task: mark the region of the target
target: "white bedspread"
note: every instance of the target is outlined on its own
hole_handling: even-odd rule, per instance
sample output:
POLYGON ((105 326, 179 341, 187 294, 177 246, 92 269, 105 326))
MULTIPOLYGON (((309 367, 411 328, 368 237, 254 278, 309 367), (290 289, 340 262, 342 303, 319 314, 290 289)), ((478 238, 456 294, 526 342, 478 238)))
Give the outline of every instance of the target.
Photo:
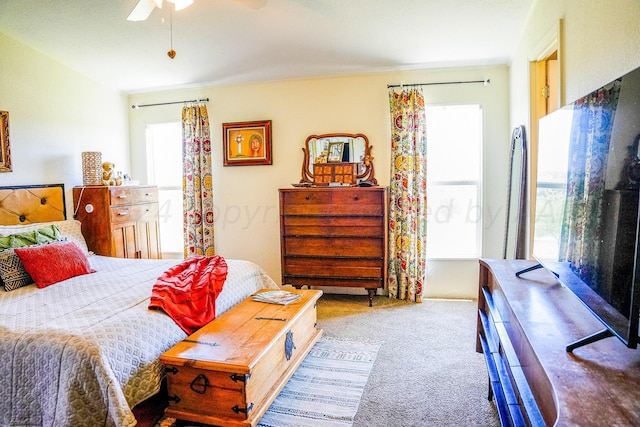
MULTIPOLYGON (((49 426, 53 427, 102 426, 133 426, 137 423, 130 408, 159 391, 164 367, 158 362, 159 355, 185 337, 185 333, 162 311, 148 310, 151 288, 157 277, 180 260, 132 260, 94 256, 89 259, 96 273, 74 278, 38 290, 33 284, 10 292, 0 291, 0 426, 49 426)), ((216 303, 216 311, 219 315, 260 288, 276 288, 276 284, 256 264, 238 260, 228 260, 228 277, 216 303)))

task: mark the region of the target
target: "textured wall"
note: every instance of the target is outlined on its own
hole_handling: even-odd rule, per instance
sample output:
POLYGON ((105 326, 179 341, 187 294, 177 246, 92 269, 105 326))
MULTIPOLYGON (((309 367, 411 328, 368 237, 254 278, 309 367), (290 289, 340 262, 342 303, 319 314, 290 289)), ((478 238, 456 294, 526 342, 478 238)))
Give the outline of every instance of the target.
POLYGON ((81 151, 102 151, 104 160, 109 160, 127 171, 129 164, 129 153, 126 99, 121 93, 97 84, 56 61, 0 32, 0 110, 10 111, 10 125, 11 156, 13 172, 0 174, 0 185, 14 185, 52 183, 65 183, 68 215, 72 207, 71 187, 82 184, 81 151))

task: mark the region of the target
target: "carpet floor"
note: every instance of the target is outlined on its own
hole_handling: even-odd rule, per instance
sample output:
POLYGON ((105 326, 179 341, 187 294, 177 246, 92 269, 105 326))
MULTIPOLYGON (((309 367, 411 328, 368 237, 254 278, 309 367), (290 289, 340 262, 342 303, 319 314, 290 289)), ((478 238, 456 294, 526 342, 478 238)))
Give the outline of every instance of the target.
POLYGON ((487 399, 488 380, 486 366, 483 355, 475 351, 477 312, 477 301, 425 299, 421 304, 404 302, 380 295, 375 297, 373 308, 368 306, 366 296, 324 294, 318 302, 318 326, 323 329, 326 336, 357 340, 377 340, 383 342, 368 381, 352 427, 498 427, 499 422, 495 405, 487 399))

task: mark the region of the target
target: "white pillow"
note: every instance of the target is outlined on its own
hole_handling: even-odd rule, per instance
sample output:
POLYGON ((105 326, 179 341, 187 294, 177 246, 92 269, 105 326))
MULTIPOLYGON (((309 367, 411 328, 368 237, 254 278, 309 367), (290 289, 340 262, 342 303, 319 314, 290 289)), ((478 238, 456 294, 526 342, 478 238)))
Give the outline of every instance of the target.
POLYGON ((60 231, 62 238, 66 239, 67 241, 76 243, 87 256, 89 253, 87 245, 81 231, 81 223, 77 220, 66 220, 62 221, 57 221, 42 223, 33 223, 25 225, 18 225, 0 226, 0 236, 5 236, 16 233, 32 231, 47 225, 54 224, 57 226, 60 231))

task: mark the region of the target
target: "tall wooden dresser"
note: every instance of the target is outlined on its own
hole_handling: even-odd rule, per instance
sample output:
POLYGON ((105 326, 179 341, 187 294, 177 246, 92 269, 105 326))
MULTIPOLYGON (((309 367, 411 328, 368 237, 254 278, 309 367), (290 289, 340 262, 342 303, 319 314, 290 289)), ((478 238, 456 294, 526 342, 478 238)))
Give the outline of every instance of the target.
POLYGON ((365 288, 368 292, 370 306, 378 288, 383 288, 387 274, 387 190, 383 187, 354 187, 322 188, 280 188, 281 263, 283 283, 292 285, 299 289, 304 286, 320 287, 324 286, 365 288))
POLYGON ((161 258, 157 186, 86 186, 73 188, 74 210, 76 217, 82 224, 82 231, 89 249, 95 253, 100 255, 125 258, 161 258))

